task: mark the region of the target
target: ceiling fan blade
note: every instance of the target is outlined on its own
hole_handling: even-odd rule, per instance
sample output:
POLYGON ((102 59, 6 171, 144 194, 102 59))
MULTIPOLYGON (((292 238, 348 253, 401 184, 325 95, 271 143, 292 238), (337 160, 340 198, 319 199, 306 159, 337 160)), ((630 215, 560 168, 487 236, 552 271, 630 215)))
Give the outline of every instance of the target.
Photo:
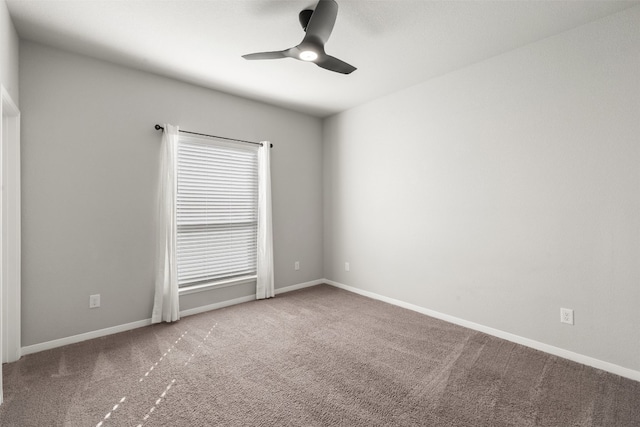
POLYGON ((357 69, 357 68, 339 59, 329 55, 324 55, 315 61, 316 65, 322 68, 332 71, 344 74, 349 74, 357 69))
POLYGON ((336 20, 338 9, 338 4, 333 0, 320 0, 312 14, 306 29, 306 34, 302 42, 319 42, 323 45, 328 41, 334 26, 336 20))
POLYGON ((276 59, 285 58, 289 56, 288 53, 289 50, 285 50, 283 51, 262 52, 243 55, 242 57, 248 60, 255 60, 276 59))

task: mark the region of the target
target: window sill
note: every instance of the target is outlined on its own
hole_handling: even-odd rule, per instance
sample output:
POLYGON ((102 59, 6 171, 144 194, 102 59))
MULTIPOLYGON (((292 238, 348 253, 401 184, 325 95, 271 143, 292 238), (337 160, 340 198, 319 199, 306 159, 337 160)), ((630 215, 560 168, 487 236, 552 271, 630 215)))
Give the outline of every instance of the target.
POLYGON ((251 282, 256 280, 257 276, 253 275, 251 276, 245 276, 226 280, 211 282, 180 288, 178 292, 179 296, 184 295, 205 291, 232 286, 245 283, 251 282))

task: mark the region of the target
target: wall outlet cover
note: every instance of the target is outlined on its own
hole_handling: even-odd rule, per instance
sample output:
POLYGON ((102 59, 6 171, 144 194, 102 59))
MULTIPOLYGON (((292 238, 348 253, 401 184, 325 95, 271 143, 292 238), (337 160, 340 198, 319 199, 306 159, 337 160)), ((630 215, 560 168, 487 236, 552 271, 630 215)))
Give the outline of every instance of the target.
POLYGON ((94 295, 90 295, 89 308, 96 308, 100 307, 100 294, 96 294, 94 295))
POLYGON ((572 325, 574 324, 574 314, 572 309, 565 308, 561 308, 561 317, 560 319, 561 323, 564 323, 572 325))

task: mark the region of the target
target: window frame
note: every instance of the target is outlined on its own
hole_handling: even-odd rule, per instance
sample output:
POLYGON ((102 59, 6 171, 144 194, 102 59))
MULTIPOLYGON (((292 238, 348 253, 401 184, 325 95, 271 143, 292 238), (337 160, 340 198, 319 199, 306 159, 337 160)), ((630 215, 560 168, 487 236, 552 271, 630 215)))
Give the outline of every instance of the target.
MULTIPOLYGON (((231 154, 235 150, 240 150, 246 152, 251 152, 255 157, 254 164, 251 170, 255 179, 252 185, 254 185, 256 190, 252 208, 255 212, 255 221, 256 225, 253 239, 256 243, 255 245, 256 251, 253 261, 253 270, 252 274, 232 276, 211 279, 182 284, 178 283, 178 291, 179 295, 183 295, 249 283, 257 281, 257 220, 259 178, 257 169, 258 153, 259 146, 254 147, 238 142, 233 142, 214 137, 186 135, 180 133, 176 148, 176 190, 175 197, 176 239, 176 267, 179 272, 180 266, 180 262, 178 259, 178 240, 180 233, 180 225, 178 219, 181 171, 180 164, 180 150, 183 144, 195 143, 206 146, 208 145, 220 149, 229 148, 231 154)), ((246 170, 250 170, 249 166, 246 170)))

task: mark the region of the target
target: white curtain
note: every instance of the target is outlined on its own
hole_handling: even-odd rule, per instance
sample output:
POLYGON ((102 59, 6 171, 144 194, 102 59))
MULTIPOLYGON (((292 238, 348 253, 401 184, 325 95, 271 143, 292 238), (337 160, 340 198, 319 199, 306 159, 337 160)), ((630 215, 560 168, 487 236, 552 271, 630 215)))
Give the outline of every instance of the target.
POLYGON ((155 296, 151 323, 172 322, 179 319, 179 304, 176 257, 175 253, 176 241, 176 225, 175 202, 177 187, 176 161, 179 127, 165 124, 161 145, 161 160, 158 205, 158 220, 156 258, 155 296))
POLYGON ((263 142, 258 152, 258 167, 259 183, 258 198, 257 265, 257 275, 256 298, 261 299, 269 298, 275 296, 273 264, 272 221, 271 188, 270 165, 270 142, 263 142))

